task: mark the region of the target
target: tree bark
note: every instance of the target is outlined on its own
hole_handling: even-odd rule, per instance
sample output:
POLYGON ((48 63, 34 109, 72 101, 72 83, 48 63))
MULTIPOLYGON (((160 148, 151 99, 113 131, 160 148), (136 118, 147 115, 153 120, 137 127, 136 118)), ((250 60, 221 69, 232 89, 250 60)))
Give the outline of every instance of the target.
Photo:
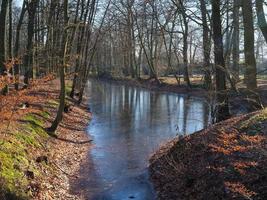
POLYGON ((254 48, 254 31, 253 20, 252 1, 250 0, 242 0, 242 6, 244 26, 244 41, 245 61, 245 66, 246 64, 245 73, 245 83, 248 89, 253 91, 257 88, 257 84, 256 75, 257 74, 256 63, 254 48))
POLYGON ((239 16, 240 0, 234 0, 233 18, 233 38, 233 74, 233 78, 235 83, 237 83, 239 79, 239 70, 240 51, 239 47, 240 43, 240 38, 239 33, 240 35, 239 26, 239 16))
MULTIPOLYGON (((6 49, 5 48, 6 30, 6 18, 7 12, 8 0, 2 0, 0 15, 0 75, 4 75, 6 78, 7 74, 7 71, 5 65, 5 53, 6 49)), ((8 93, 8 85, 7 85, 2 89, 1 93, 5 95, 8 93)))
MULTIPOLYGON (((189 88, 190 86, 191 88, 191 84, 189 76, 188 67, 188 24, 187 17, 185 11, 184 5, 182 5, 181 6, 181 10, 182 18, 184 19, 182 19, 184 27, 183 34, 183 56, 184 72, 184 80, 189 88)), ((181 4, 183 3, 183 1, 179 1, 180 3, 181 4)))
POLYGON ((6 33, 6 16, 7 10, 8 0, 2 0, 0 15, 0 73, 2 76, 5 70, 5 65, 4 67, 5 59, 5 39, 6 33))
POLYGON ((204 79, 204 85, 206 89, 211 89, 212 80, 211 79, 210 60, 211 43, 209 33, 209 29, 207 19, 207 10, 205 0, 200 0, 201 13, 202 17, 203 29, 203 52, 204 58, 203 60, 205 76, 204 79))
POLYGON ((25 70, 24 81, 27 87, 29 85, 29 81, 33 76, 33 46, 34 28, 35 16, 39 0, 32 0, 32 1, 28 3, 28 15, 29 15, 28 19, 27 34, 28 36, 26 50, 26 54, 24 58, 24 63, 26 71, 25 70))
POLYGON ((19 88, 19 65, 20 59, 19 55, 20 39, 20 34, 23 21, 26 10, 26 4, 25 0, 23 2, 23 3, 21 12, 18 23, 16 30, 16 34, 14 48, 14 53, 15 61, 14 65, 15 83, 15 89, 18 90, 19 88))
POLYGON ((226 92, 226 74, 225 63, 223 55, 223 44, 222 27, 221 23, 220 4, 220 0, 212 0, 212 18, 213 30, 214 52, 215 59, 216 77, 216 91, 217 96, 216 121, 218 122, 224 120, 228 118, 230 114, 229 113, 228 98, 226 92))
POLYGON ((263 6, 263 4, 264 0, 256 0, 256 6, 257 12, 258 24, 264 37, 266 42, 267 42, 267 24, 264 11, 263 6))
POLYGON ((86 23, 90 8, 90 1, 87 1, 86 10, 85 9, 84 11, 83 1, 82 4, 82 8, 80 17, 80 21, 84 20, 83 21, 83 25, 78 29, 78 42, 77 46, 76 53, 78 56, 76 59, 75 64, 75 71, 73 80, 72 87, 70 94, 70 97, 73 98, 79 75, 81 70, 80 71, 81 65, 81 56, 83 48, 82 47, 82 42, 86 33, 85 25, 86 23), (85 13, 83 12, 85 11, 85 13))
POLYGON ((12 0, 9 0, 9 31, 8 46, 8 58, 11 59, 12 57, 12 31, 13 33, 12 26, 12 0))
POLYGON ((59 73, 60 71, 60 84, 61 88, 60 93, 60 101, 56 117, 53 122, 51 126, 47 129, 49 133, 50 132, 55 132, 60 122, 62 121, 64 108, 65 106, 65 71, 66 61, 67 43, 67 35, 68 33, 67 28, 69 19, 68 14, 68 0, 64 0, 63 4, 64 12, 64 29, 61 44, 61 53, 62 59, 60 68, 59 73))
POLYGON ((185 28, 184 26, 183 41, 183 56, 184 72, 184 79, 188 87, 191 87, 190 78, 189 79, 188 64, 188 40, 187 42, 188 34, 188 22, 187 24, 186 19, 184 19, 184 24, 185 28))

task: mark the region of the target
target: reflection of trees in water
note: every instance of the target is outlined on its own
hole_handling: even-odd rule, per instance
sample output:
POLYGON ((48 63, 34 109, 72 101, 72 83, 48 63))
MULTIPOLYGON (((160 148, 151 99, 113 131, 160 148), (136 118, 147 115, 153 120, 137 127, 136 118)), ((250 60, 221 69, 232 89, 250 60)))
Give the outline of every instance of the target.
POLYGON ((152 92, 132 87, 110 84, 101 82, 97 82, 93 85, 91 84, 92 93, 97 94, 98 98, 97 99, 100 103, 102 109, 98 112, 103 112, 107 114, 109 119, 105 119, 109 122, 110 129, 114 125, 111 121, 117 119, 118 126, 125 127, 133 131, 137 131, 142 127, 150 128, 161 127, 159 123, 164 123, 166 127, 165 131, 188 133, 195 129, 203 128, 208 126, 211 117, 210 112, 210 104, 206 104, 205 100, 196 100, 192 97, 188 96, 181 96, 162 93, 152 92))
POLYGON ((207 128, 210 122, 210 110, 209 105, 207 105, 204 101, 203 103, 203 107, 202 112, 203 110, 202 114, 203 113, 202 115, 204 128, 207 128))
POLYGON ((197 100, 193 97, 172 94, 152 92, 150 91, 126 86, 110 84, 105 82, 93 82, 90 87, 92 106, 93 112, 97 112, 94 122, 96 126, 93 125, 92 131, 92 135, 95 139, 96 145, 102 147, 96 150, 102 158, 94 160, 103 176, 107 181, 121 175, 120 173, 134 173, 142 168, 147 164, 146 160, 149 154, 162 142, 175 136, 176 132, 175 127, 176 123, 179 127, 181 133, 191 133, 195 126, 200 128, 209 122, 209 109, 202 100, 197 100), (107 169, 107 162, 108 164, 111 169, 107 169))
MULTIPOLYGON (((169 95, 165 95, 166 99, 167 109, 167 116, 165 116, 169 118, 169 116, 171 116, 170 99, 169 101, 170 96, 169 95)), ((172 130, 172 119, 170 117, 170 119, 166 121, 168 121, 169 129, 172 130)))
POLYGON ((188 111, 190 108, 190 98, 191 97, 187 96, 184 98, 184 102, 183 117, 183 126, 182 130, 183 134, 186 134, 187 132, 187 125, 188 111))

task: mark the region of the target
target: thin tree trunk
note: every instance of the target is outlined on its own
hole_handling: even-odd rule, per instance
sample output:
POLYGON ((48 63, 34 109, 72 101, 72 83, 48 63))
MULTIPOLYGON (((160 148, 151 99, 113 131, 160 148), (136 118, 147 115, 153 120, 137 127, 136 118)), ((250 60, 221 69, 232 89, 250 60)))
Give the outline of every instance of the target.
POLYGON ((187 19, 184 12, 186 11, 183 11, 183 21, 184 25, 183 42, 183 56, 184 72, 184 79, 188 87, 191 87, 191 83, 190 81, 188 69, 188 24, 187 19))
POLYGON ((62 59, 60 69, 60 84, 61 88, 60 93, 60 101, 56 117, 51 126, 51 127, 47 129, 49 133, 50 132, 55 132, 60 122, 62 121, 64 108, 65 106, 65 71, 66 61, 67 43, 67 36, 68 32, 67 29, 69 17, 68 16, 68 0, 64 0, 63 6, 64 10, 64 30, 61 43, 61 53, 62 59))
POLYGON ((134 68, 134 52, 133 54, 134 49, 134 45, 133 41, 134 35, 133 37, 134 32, 132 32, 133 21, 132 14, 132 8, 131 4, 128 0, 127 3, 127 38, 128 54, 131 77, 134 78, 136 78, 136 72, 134 68))
POLYGON ((12 57, 12 31, 13 33, 12 26, 12 0, 9 0, 9 31, 8 46, 8 58, 11 59, 12 57))
POLYGON ((83 18, 83 23, 82 27, 79 28, 78 33, 78 42, 77 46, 76 53, 78 56, 76 59, 75 64, 75 71, 73 80, 72 87, 70 94, 70 97, 73 98, 74 96, 74 94, 79 75, 81 66, 80 67, 81 61, 81 56, 80 56, 82 53, 82 45, 85 33, 85 26, 89 12, 90 7, 89 5, 90 1, 89 0, 87 1, 86 10, 84 15, 83 17, 84 10, 83 1, 82 4, 82 9, 80 17, 80 22, 83 18))

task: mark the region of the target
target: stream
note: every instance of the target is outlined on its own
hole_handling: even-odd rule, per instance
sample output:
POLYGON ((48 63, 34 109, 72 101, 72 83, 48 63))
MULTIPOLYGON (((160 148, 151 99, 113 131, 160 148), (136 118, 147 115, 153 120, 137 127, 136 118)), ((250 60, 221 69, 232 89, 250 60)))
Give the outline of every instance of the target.
POLYGON ((115 84, 102 81, 90 80, 87 89, 86 93, 89 97, 89 105, 93 114, 93 118, 88 128, 88 133, 93 140, 94 146, 90 151, 88 155, 88 161, 81 168, 81 177, 72 187, 72 191, 77 192, 82 192, 87 200, 125 200, 129 199, 142 200, 152 200, 157 198, 150 181, 147 168, 150 156, 165 142, 180 134, 189 134, 202 129, 208 125, 210 120, 209 107, 207 103, 204 99, 177 94, 151 91, 145 89, 129 86, 115 84))

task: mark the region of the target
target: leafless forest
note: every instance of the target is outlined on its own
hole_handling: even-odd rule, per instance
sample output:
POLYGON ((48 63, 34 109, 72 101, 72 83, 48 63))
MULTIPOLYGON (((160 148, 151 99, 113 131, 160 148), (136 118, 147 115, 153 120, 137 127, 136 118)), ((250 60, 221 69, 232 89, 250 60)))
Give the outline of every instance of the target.
POLYGON ((249 112, 263 109, 267 102, 266 92, 267 88, 267 24, 266 20, 267 4, 266 0, 0 0, 0 83, 1 97, 0 102, 1 128, 5 133, 12 125, 14 116, 20 118, 16 109, 17 104, 24 108, 31 107, 32 102, 39 101, 22 97, 36 85, 41 95, 48 95, 47 89, 52 89, 47 86, 42 87, 43 80, 55 81, 58 88, 56 98, 58 102, 53 114, 43 128, 50 135, 55 136, 55 132, 72 105, 81 106, 85 97, 87 84, 89 79, 99 79, 112 82, 123 82, 123 84, 140 84, 144 87, 163 88, 168 92, 178 92, 208 97, 213 108, 211 114, 216 122, 228 119, 233 115, 231 101, 240 107, 244 102, 250 106, 249 112))

